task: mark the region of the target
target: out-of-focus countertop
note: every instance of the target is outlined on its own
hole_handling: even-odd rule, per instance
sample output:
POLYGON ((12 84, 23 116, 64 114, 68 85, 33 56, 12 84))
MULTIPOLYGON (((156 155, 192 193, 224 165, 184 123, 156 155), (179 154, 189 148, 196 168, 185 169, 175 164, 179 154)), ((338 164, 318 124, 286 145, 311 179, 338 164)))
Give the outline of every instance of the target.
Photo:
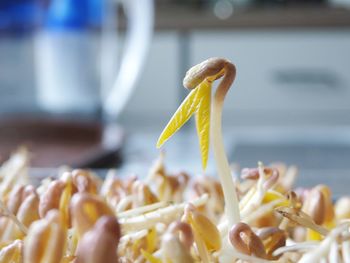
POLYGON ((287 28, 311 28, 334 27, 350 27, 350 9, 332 7, 323 5, 319 6, 308 6, 256 8, 249 8, 234 10, 234 13, 228 19, 222 20, 215 16, 213 11, 208 9, 199 10, 176 6, 167 6, 159 6, 156 12, 156 30, 190 30, 194 29, 198 30, 209 29, 238 29, 287 28))
MULTIPOLYGON (((235 164, 235 170, 247 167, 256 167, 258 161, 262 161, 266 166, 273 162, 282 162, 288 165, 296 165, 299 169, 299 174, 295 186, 310 187, 320 184, 326 184, 332 189, 334 198, 349 194, 350 174, 350 166, 349 162, 350 152, 350 127, 338 129, 334 128, 325 128, 317 133, 313 130, 297 129, 290 128, 279 130, 271 127, 257 130, 224 127, 224 136, 225 148, 229 161, 235 164)), ((192 126, 180 131, 161 148, 165 155, 165 165, 168 172, 174 174, 181 171, 187 172, 192 176, 199 176, 203 174, 217 176, 217 171, 213 156, 210 153, 207 171, 202 170, 197 136, 192 126)), ((155 145, 159 134, 159 130, 147 130, 129 132, 123 148, 123 164, 117 167, 117 176, 137 175, 140 179, 146 177, 155 160, 159 156, 160 150, 155 145)), ((35 167, 30 169, 30 175, 35 179, 57 175, 58 169, 35 167)), ((97 169, 96 172, 102 176, 106 175, 107 169, 97 169)))
MULTIPOLYGON (((225 126, 224 131, 224 142, 229 161, 237 165, 241 168, 248 167, 256 167, 258 161, 262 161, 266 166, 273 162, 282 162, 288 165, 296 165, 299 169, 299 174, 296 184, 297 186, 310 187, 322 183, 330 186, 335 197, 349 193, 348 188, 350 181, 350 166, 349 162, 350 152, 350 143, 349 128, 320 127, 316 133, 314 129, 299 128, 281 128, 267 127, 256 130, 225 126)), ((194 127, 189 125, 188 129, 179 131, 171 140, 167 141, 162 149, 165 153, 165 164, 169 172, 175 173, 181 171, 189 172, 193 177, 203 174, 200 157, 198 142, 194 127)), ((160 131, 150 130, 129 133, 128 138, 124 146, 124 161, 117 174, 124 175, 136 174, 141 177, 146 176, 152 164, 160 152, 155 146, 160 131)), ((217 171, 213 156, 210 154, 207 168, 204 174, 216 175, 217 171)))

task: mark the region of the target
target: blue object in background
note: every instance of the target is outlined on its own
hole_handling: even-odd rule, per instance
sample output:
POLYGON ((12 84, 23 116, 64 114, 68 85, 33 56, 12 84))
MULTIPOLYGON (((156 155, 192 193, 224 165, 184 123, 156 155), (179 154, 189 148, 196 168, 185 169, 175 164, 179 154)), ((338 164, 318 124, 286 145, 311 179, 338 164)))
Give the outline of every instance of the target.
POLYGON ((44 24, 47 28, 60 30, 61 29, 77 29, 84 28, 88 26, 88 0, 53 0, 49 6, 46 16, 44 24))
POLYGON ((68 29, 72 30, 76 29, 80 29, 97 26, 101 25, 102 13, 102 8, 103 0, 52 0, 47 11, 45 18, 44 26, 50 29, 59 30, 63 30, 68 29))
POLYGON ((34 29, 39 20, 39 16, 40 10, 39 6, 38 1, 32 0, 2 0, 0 4, 0 31, 10 32, 13 33, 26 32, 30 31, 34 29))
POLYGON ((30 32, 34 30, 38 25, 42 24, 46 27, 54 29, 75 29, 91 27, 100 27, 103 15, 103 4, 105 0, 39 0, 0 0, 0 32, 19 33, 30 32))
POLYGON ((100 35, 91 29, 99 26, 101 18, 102 0, 51 0, 48 5, 46 10, 43 14, 42 26, 36 31, 34 44, 35 48, 35 52, 37 100, 39 106, 43 111, 55 114, 95 114, 99 108, 100 97, 98 77, 96 73, 97 51, 100 35))
POLYGON ((106 0, 89 0, 89 13, 88 18, 89 16, 89 22, 91 26, 96 27, 100 26, 102 22, 103 14, 103 6, 105 1, 108 1, 106 0))

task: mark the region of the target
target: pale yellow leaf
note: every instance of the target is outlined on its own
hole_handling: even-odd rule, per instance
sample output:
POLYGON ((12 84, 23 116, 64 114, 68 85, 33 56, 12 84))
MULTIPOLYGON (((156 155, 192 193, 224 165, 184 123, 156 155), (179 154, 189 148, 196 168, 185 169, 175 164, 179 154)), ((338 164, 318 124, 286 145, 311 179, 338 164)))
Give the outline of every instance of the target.
POLYGON ((189 94, 174 114, 161 134, 158 140, 157 144, 157 148, 161 147, 165 142, 183 126, 198 109, 200 101, 200 97, 198 96, 199 90, 200 89, 194 88, 189 94))
POLYGON ((210 130, 210 114, 211 108, 210 110, 211 104, 211 83, 207 82, 208 81, 203 81, 198 88, 199 89, 198 94, 201 99, 198 110, 196 113, 196 125, 199 142, 203 169, 205 169, 207 165, 208 155, 209 150, 210 130))

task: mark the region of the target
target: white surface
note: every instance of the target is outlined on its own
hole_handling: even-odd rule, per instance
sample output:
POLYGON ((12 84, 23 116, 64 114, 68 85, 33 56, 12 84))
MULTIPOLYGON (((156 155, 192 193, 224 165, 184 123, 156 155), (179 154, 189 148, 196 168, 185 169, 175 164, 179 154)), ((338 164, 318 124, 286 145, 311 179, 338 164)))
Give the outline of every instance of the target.
POLYGON ((283 31, 207 31, 195 32, 191 38, 191 63, 195 64, 209 57, 216 56, 225 57, 231 60, 237 67, 237 79, 225 103, 225 108, 227 113, 233 112, 238 118, 243 116, 251 119, 254 112, 259 116, 263 111, 266 119, 277 117, 283 114, 293 114, 296 125, 299 119, 314 117, 323 119, 323 123, 332 122, 332 116, 346 113, 350 115, 350 30, 327 30, 313 31, 309 30, 301 31, 285 30, 283 31), (292 81, 280 80, 280 74, 292 77, 292 81), (293 71, 297 76, 289 76, 293 71))
MULTIPOLYGON (((317 137, 312 130, 298 129, 278 129, 271 127, 266 127, 260 130, 250 131, 246 129, 242 129, 228 128, 224 129, 225 138, 225 149, 228 155, 230 162, 237 162, 237 158, 241 158, 243 156, 235 150, 237 144, 243 145, 262 146, 266 145, 269 150, 271 145, 289 145, 294 146, 299 144, 304 146, 309 145, 307 149, 308 153, 304 152, 305 148, 300 147, 300 151, 296 153, 296 148, 291 146, 291 150, 284 152, 282 159, 276 159, 271 161, 277 161, 284 162, 288 165, 298 165, 300 168, 300 175, 297 181, 298 186, 310 187, 321 183, 325 183, 329 185, 336 196, 343 194, 349 194, 348 187, 350 183, 350 156, 339 156, 339 154, 332 156, 320 146, 337 146, 350 148, 350 126, 346 129, 331 129, 326 127, 322 128, 317 137), (311 153, 310 160, 303 160, 299 163, 291 163, 292 160, 299 160, 298 156, 304 156, 311 153), (333 163, 334 158, 340 158, 333 163), (330 157, 325 161, 328 155, 330 157)), ((198 142, 194 127, 185 131, 181 131, 165 144, 163 148, 166 154, 165 163, 170 173, 174 173, 182 170, 190 173, 191 176, 202 174, 201 163, 198 142)), ((141 177, 146 176, 153 162, 159 153, 155 146, 158 137, 160 132, 155 131, 140 131, 129 134, 127 142, 125 146, 125 162, 119 171, 120 176, 135 174, 141 177)), ((264 154, 260 149, 260 155, 256 152, 250 156, 254 156, 254 160, 249 156, 244 159, 245 163, 249 163, 251 167, 256 166, 258 161, 264 161, 271 153, 264 154)), ((210 153, 206 174, 216 175, 216 168, 213 158, 210 153)), ((337 153, 334 150, 332 154, 337 153)), ((350 151, 343 151, 347 153, 350 151)))
MULTIPOLYGON (((250 127, 264 125, 298 127, 313 126, 350 125, 350 30, 313 30, 295 31, 290 29, 282 31, 255 31, 251 30, 241 31, 199 31, 190 33, 190 63, 195 64, 210 56, 224 56, 232 60, 237 66, 237 80, 225 101, 224 125, 228 124, 237 126, 250 127), (300 80, 303 71, 311 80, 300 80), (292 78, 292 82, 281 79, 281 74, 292 78), (297 76, 290 75, 290 70, 294 71, 297 76)), ((183 75, 180 38, 177 31, 162 31, 155 34, 149 55, 137 86, 122 116, 122 123, 135 129, 154 127, 161 130, 180 103, 180 98, 183 92, 182 81, 183 75)), ((1 107, 19 108, 25 105, 34 105, 33 61, 31 59, 32 41, 24 38, 11 41, 2 40, 0 44, 0 58, 4 58, 0 66, 3 70, 0 74, 1 107)), ((91 74, 97 73, 97 61, 92 65, 91 74)))
POLYGON ((177 35, 175 32, 165 32, 163 33, 158 33, 154 36, 154 40, 151 45, 149 54, 143 71, 140 77, 138 84, 135 89, 135 91, 126 107, 123 117, 127 126, 131 122, 127 120, 129 119, 136 121, 140 118, 144 125, 153 125, 147 121, 151 121, 153 116, 161 116, 165 119, 169 117, 174 111, 178 105, 179 97, 179 91, 182 87, 179 75, 179 45, 177 35))

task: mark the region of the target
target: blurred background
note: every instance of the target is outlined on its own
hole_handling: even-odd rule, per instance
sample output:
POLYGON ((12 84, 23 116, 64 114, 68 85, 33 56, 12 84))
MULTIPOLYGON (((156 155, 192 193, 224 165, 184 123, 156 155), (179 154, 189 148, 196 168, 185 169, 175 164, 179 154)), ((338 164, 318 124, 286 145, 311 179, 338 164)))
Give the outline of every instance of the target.
MULTIPOLYGON (((225 146, 230 160, 244 167, 255 167, 258 160, 268 163, 278 161, 297 165, 301 171, 300 184, 312 185, 318 182, 328 183, 340 193, 347 192, 345 181, 350 182, 350 0, 172 0, 144 1, 70 0, 0 0, 0 154, 3 159, 20 145, 25 145, 32 151, 33 167, 55 167, 62 164, 97 168, 118 167, 122 173, 136 172, 144 175, 158 153, 155 144, 160 133, 187 93, 182 86, 182 80, 187 69, 207 58, 215 56, 229 58, 237 67, 237 78, 226 100, 223 117, 225 146)), ((194 123, 191 122, 164 147, 168 166, 175 170, 187 170, 194 174, 202 172, 194 123)), ((210 158, 208 173, 215 173, 215 166, 210 158)))

